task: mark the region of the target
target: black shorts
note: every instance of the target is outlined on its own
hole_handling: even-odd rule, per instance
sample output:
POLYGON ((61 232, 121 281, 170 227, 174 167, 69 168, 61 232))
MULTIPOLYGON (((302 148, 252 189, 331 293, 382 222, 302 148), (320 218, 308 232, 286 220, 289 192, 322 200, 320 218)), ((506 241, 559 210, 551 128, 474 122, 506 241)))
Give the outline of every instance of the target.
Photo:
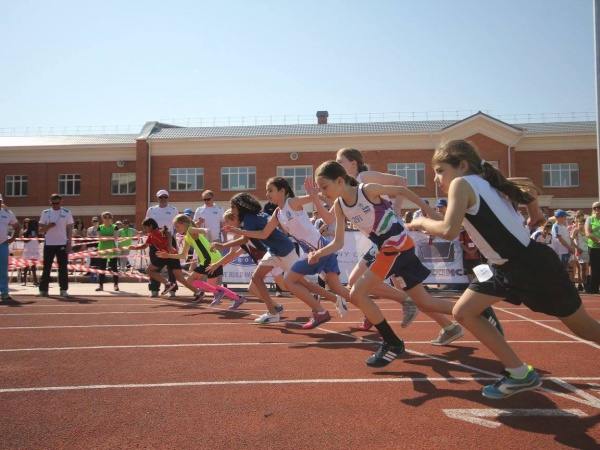
POLYGON ((404 290, 407 291, 420 284, 430 275, 431 271, 422 264, 415 254, 415 247, 409 249, 398 253, 386 253, 378 252, 373 260, 367 262, 367 265, 372 272, 384 279, 392 276, 397 277, 402 277, 405 284, 404 290))
POLYGON ((557 317, 568 317, 579 309, 582 303, 577 290, 568 273, 553 249, 542 243, 531 241, 525 251, 517 258, 502 265, 490 264, 493 275, 492 279, 482 283, 476 279, 469 285, 469 289, 484 294, 503 298, 508 302, 515 305, 523 304, 535 312, 540 312, 557 317))
POLYGON ((480 259, 463 259, 463 264, 464 274, 473 274, 473 268, 483 263, 480 259))
POLYGON ((215 278, 223 275, 223 266, 219 266, 212 274, 207 273, 206 270, 208 266, 211 263, 209 263, 202 265, 198 265, 194 270, 194 272, 200 274, 205 275, 209 278, 215 278))
POLYGON ((151 264, 159 270, 166 266, 168 269, 175 270, 181 270, 181 262, 179 259, 165 258, 161 258, 157 257, 151 260, 151 264))

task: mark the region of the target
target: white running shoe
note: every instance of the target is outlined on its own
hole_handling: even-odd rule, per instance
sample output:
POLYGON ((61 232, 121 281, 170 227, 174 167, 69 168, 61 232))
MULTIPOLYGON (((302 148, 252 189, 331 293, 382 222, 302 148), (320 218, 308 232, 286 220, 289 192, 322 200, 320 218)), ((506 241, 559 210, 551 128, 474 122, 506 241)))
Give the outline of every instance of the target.
POLYGON ((340 316, 342 318, 349 312, 346 300, 341 296, 336 294, 337 300, 335 304, 336 309, 340 316))
POLYGON ((271 314, 267 312, 255 319, 255 323, 260 323, 264 324, 271 323, 276 323, 280 321, 280 317, 279 314, 271 314))

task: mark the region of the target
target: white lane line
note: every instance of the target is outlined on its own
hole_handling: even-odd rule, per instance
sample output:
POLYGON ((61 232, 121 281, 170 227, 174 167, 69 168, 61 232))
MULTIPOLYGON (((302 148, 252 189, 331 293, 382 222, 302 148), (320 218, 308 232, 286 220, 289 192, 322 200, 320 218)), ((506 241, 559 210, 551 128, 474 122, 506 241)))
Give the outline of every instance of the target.
MULTIPOLYGON (((160 383, 113 384, 84 385, 68 386, 47 386, 20 388, 8 388, 0 389, 0 393, 14 393, 56 391, 91 390, 112 389, 166 388, 189 387, 199 387, 249 385, 298 385, 302 384, 367 383, 385 383, 446 382, 450 383, 463 382, 493 381, 498 377, 419 377, 417 378, 368 378, 346 379, 299 379, 277 380, 247 380, 213 381, 180 382, 160 383)), ((598 380, 598 378, 578 378, 579 381, 590 380, 598 380)))
MULTIPOLYGON (((309 346, 328 346, 326 345, 354 346, 358 344, 363 345, 373 345, 372 341, 356 339, 351 341, 341 341, 319 342, 310 341, 304 342, 257 342, 225 343, 192 343, 170 344, 152 344, 118 345, 85 346, 71 347, 44 347, 22 348, 14 348, 0 349, 0 353, 32 352, 37 351, 63 351, 86 350, 124 349, 139 348, 154 348, 219 347, 256 346, 288 346, 292 348, 299 345, 304 347, 309 346)), ((446 363, 453 364, 453 362, 446 359, 438 358, 432 355, 418 352, 411 350, 406 350, 407 353, 438 360, 446 363)), ((406 345, 431 345, 429 341, 404 341, 406 345)), ((579 344, 581 343, 570 341, 571 342, 559 341, 550 344, 579 344)), ((481 370, 470 366, 461 365, 461 367, 466 367, 481 372, 481 370)), ((480 341, 460 341, 463 343, 470 343, 475 344, 480 341)), ((547 343, 546 340, 538 343, 547 343)), ((527 341, 526 343, 537 343, 527 341)))
POLYGON ((590 341, 581 338, 569 332, 564 331, 548 325, 538 320, 528 318, 524 316, 511 311, 506 311, 502 308, 498 308, 499 311, 503 311, 508 314, 516 316, 531 323, 536 324, 542 327, 550 330, 558 334, 568 337, 572 339, 588 345, 595 348, 600 349, 600 345, 590 341))

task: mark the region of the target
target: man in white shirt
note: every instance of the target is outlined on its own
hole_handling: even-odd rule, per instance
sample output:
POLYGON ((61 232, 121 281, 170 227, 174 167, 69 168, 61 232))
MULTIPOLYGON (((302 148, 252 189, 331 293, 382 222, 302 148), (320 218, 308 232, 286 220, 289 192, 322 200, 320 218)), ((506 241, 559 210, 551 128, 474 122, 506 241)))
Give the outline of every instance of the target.
POLYGON ((197 208, 193 217, 193 221, 198 227, 207 228, 210 230, 211 235, 209 241, 223 242, 223 238, 221 230, 222 226, 224 223, 223 218, 224 210, 214 203, 214 193, 209 190, 205 190, 202 194, 202 198, 204 205, 197 208))
POLYGON ((555 243, 555 250, 569 274, 573 282, 573 273, 570 262, 571 256, 575 251, 575 249, 566 223, 568 218, 570 217, 563 209, 556 210, 554 215, 556 222, 552 228, 552 236, 555 243))
POLYGON ((14 215, 3 203, 2 197, 0 194, 0 286, 1 302, 13 302, 13 300, 9 293, 8 263, 9 261, 9 245, 18 237, 21 226, 14 215), (11 237, 8 236, 8 231, 9 225, 13 227, 14 231, 11 237))
POLYGON ((50 197, 51 208, 44 210, 41 215, 39 222, 40 227, 39 231, 45 235, 43 251, 43 271, 39 286, 39 292, 37 296, 44 297, 48 296, 51 269, 55 256, 58 264, 58 278, 60 289, 60 295, 65 298, 69 298, 68 289, 68 255, 72 246, 72 234, 74 221, 70 210, 62 207, 62 197, 58 194, 52 194, 50 197))
MULTIPOLYGON (((173 248, 176 248, 176 242, 173 236, 173 220, 178 214, 178 208, 168 205, 169 199, 169 192, 161 188, 156 194, 158 205, 152 206, 147 210, 146 219, 151 218, 155 220, 160 228, 166 226, 169 232, 168 238, 171 240, 173 248)), ((158 297, 158 293, 160 286, 159 282, 151 278, 149 282, 149 289, 151 293, 151 297, 158 297)), ((169 296, 174 297, 177 289, 176 279, 170 267, 168 265, 168 274, 170 282, 175 284, 175 288, 169 291, 169 296)), ((149 246, 149 257, 151 262, 158 257, 156 255, 156 250, 153 246, 149 246)))

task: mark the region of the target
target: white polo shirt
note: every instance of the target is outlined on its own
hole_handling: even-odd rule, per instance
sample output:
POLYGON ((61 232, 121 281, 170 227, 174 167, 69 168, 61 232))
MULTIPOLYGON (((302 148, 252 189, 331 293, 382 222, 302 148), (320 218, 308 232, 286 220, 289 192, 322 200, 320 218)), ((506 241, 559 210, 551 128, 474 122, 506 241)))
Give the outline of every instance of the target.
POLYGON ((5 242, 9 238, 8 231, 9 225, 13 225, 17 223, 17 220, 14 214, 9 210, 4 208, 0 208, 0 244, 5 242))
POLYGON ((56 225, 45 232, 45 245, 66 245, 68 240, 67 227, 72 227, 74 222, 71 211, 61 207, 58 211, 51 208, 43 211, 40 218, 39 223, 40 226, 45 226, 51 223, 55 223, 56 225))
POLYGON ((155 220, 160 228, 166 226, 169 230, 173 231, 173 220, 178 214, 178 210, 176 207, 168 205, 163 208, 157 205, 151 207, 147 210, 146 219, 151 218, 155 220))
POLYGON ((203 228, 208 228, 211 233, 211 240, 222 240, 221 231, 222 224, 224 223, 223 218, 224 210, 215 204, 215 205, 211 207, 201 206, 196 209, 193 219, 195 223, 200 217, 204 218, 203 228))

